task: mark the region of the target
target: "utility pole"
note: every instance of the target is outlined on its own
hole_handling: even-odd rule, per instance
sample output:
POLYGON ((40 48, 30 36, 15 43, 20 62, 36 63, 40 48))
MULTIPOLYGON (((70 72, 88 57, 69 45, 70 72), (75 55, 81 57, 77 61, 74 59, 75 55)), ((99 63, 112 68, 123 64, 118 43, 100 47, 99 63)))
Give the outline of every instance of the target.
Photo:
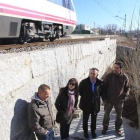
POLYGON ((124 32, 126 29, 126 15, 125 13, 125 18, 120 17, 118 16, 114 16, 117 17, 124 20, 124 32))
POLYGON ((125 21, 124 30, 126 30, 126 13, 125 16, 125 21))

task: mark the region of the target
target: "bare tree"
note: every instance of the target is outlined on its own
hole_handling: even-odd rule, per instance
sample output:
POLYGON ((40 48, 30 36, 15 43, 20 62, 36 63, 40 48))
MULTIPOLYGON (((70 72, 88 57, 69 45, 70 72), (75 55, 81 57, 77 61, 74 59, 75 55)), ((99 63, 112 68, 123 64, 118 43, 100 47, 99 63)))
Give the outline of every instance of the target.
POLYGON ((117 30, 117 25, 116 24, 112 24, 112 30, 115 31, 117 30))

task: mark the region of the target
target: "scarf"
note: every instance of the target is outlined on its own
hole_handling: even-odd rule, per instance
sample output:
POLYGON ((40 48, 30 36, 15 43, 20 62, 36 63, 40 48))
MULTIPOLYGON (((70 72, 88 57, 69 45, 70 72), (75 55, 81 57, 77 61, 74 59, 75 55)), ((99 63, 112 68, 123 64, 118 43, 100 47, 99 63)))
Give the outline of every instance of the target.
POLYGON ((69 98, 68 102, 67 115, 71 115, 74 107, 75 101, 75 91, 72 91, 68 90, 68 94, 69 98))

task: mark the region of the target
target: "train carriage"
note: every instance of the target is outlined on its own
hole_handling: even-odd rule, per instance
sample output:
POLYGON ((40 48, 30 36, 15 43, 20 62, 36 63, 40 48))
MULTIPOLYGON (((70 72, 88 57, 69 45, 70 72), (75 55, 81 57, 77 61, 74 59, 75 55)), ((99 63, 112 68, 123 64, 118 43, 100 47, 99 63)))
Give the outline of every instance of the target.
POLYGON ((74 6, 72 0, 21 0, 0 0, 0 40, 7 39, 15 39, 22 43, 29 41, 33 39, 40 38, 51 39, 49 40, 53 41, 61 36, 72 33, 75 28, 76 24, 76 14, 74 6))

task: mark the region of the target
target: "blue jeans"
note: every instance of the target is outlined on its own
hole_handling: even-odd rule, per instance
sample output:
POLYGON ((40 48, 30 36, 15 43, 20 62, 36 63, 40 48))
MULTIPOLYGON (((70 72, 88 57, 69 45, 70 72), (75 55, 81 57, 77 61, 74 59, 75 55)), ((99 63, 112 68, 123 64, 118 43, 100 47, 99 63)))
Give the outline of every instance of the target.
POLYGON ((46 135, 41 135, 36 133, 36 135, 38 139, 39 140, 53 140, 53 136, 54 132, 53 133, 53 129, 52 127, 46 135))

